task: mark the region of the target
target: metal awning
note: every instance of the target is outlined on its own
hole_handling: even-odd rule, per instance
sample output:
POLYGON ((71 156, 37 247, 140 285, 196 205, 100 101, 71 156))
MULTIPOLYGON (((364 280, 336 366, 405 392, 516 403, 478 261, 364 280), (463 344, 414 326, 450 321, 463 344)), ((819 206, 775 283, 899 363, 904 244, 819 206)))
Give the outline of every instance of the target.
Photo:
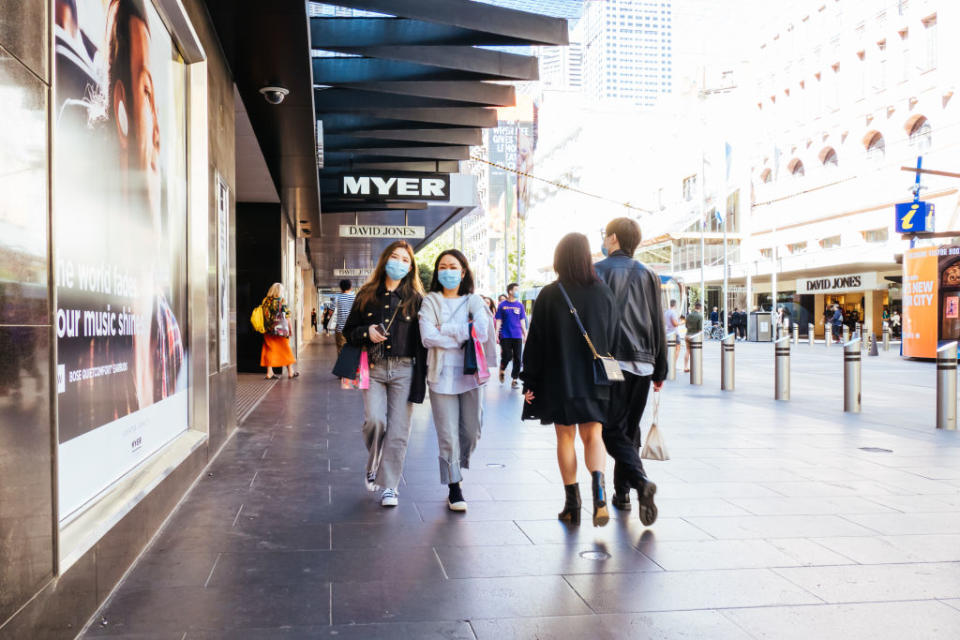
POLYGON ((322 137, 323 167, 319 172, 322 214, 320 234, 313 230, 309 243, 319 286, 335 284, 334 269, 368 269, 391 239, 340 238, 340 224, 425 226, 427 237, 410 241, 416 247, 422 246, 470 211, 477 202, 456 196, 448 202, 389 201, 377 205, 341 195, 337 177, 346 172, 367 171, 457 174, 461 162, 470 158, 470 147, 482 143, 481 129, 497 125, 496 108, 515 104, 514 86, 495 82, 537 80, 539 76, 536 58, 477 47, 515 45, 566 45, 567 21, 464 0, 336 0, 327 4, 381 14, 367 17, 314 15, 310 19, 315 111, 322 137))

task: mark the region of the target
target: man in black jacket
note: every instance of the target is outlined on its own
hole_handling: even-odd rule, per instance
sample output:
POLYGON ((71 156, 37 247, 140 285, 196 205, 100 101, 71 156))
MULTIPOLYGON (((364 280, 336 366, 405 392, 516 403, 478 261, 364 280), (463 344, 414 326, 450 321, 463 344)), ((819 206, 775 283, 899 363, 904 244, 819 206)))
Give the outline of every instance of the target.
POLYGON ((615 459, 613 505, 624 510, 630 509, 630 489, 637 489, 640 520, 645 525, 650 526, 657 518, 657 508, 654 502, 656 485, 647 479, 639 455, 640 423, 651 385, 659 392, 667 373, 666 339, 661 299, 660 276, 632 257, 641 239, 640 226, 630 218, 618 218, 607 224, 604 241, 604 251, 609 257, 595 265, 598 274, 614 292, 620 317, 614 354, 624 372, 625 381, 612 385, 608 421, 603 426, 603 438, 607 451, 615 459))

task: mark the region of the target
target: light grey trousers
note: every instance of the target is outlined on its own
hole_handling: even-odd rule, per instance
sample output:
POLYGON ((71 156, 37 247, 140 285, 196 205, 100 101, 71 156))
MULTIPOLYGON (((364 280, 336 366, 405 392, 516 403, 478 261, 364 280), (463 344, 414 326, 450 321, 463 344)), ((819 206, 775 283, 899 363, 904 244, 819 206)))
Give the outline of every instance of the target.
POLYGON ((400 483, 411 427, 411 415, 414 407, 408 400, 413 377, 413 360, 408 358, 386 358, 375 365, 371 365, 369 389, 363 391, 365 418, 362 429, 363 438, 369 453, 366 471, 375 473, 377 486, 396 489, 400 483))
POLYGON ((482 418, 483 387, 481 387, 456 395, 452 395, 429 392, 434 422, 438 439, 440 478, 442 484, 458 483, 462 481, 461 469, 468 469, 470 457, 476 446, 481 434, 482 418))

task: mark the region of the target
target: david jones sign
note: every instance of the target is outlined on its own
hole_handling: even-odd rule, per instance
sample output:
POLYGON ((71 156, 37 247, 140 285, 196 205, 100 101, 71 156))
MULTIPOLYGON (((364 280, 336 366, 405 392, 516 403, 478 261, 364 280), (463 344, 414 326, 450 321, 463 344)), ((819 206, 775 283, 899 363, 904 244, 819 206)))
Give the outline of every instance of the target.
POLYGON ((855 274, 808 279, 797 279, 797 293, 831 293, 843 291, 850 291, 876 289, 876 274, 870 273, 855 274))
POLYGON ((342 196, 361 198, 365 200, 382 201, 391 199, 442 200, 450 200, 450 174, 394 175, 347 174, 340 177, 340 192, 342 196))
POLYGON ((339 230, 340 237, 351 238, 410 238, 421 239, 425 237, 425 227, 421 226, 413 226, 365 225, 340 225, 339 230))

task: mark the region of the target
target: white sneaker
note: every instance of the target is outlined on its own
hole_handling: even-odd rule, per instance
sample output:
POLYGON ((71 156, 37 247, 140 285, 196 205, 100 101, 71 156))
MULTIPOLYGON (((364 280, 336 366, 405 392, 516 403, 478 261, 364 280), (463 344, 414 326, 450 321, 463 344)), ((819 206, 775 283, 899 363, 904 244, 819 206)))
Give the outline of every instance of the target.
POLYGON ((376 478, 376 474, 374 472, 368 471, 365 477, 365 487, 368 492, 372 492, 376 490, 376 486, 375 482, 376 478))
POLYGON ((398 506, 398 492, 394 489, 388 488, 383 490, 381 497, 381 507, 394 507, 398 506))

